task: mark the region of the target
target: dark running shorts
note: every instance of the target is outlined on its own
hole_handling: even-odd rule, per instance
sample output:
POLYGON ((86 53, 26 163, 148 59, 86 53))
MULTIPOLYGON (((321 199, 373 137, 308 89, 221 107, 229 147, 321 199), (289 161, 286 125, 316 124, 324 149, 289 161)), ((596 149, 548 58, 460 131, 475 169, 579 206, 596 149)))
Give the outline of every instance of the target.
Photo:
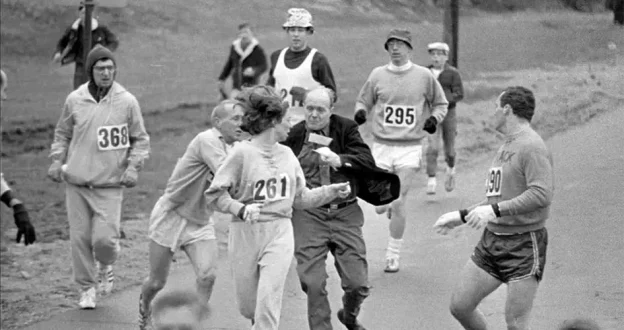
POLYGON ((535 276, 538 282, 542 279, 546 259, 546 255, 548 240, 548 235, 546 227, 535 231, 520 234, 506 235, 495 234, 486 228, 471 257, 472 261, 479 267, 497 279, 505 283, 521 280, 535 276))

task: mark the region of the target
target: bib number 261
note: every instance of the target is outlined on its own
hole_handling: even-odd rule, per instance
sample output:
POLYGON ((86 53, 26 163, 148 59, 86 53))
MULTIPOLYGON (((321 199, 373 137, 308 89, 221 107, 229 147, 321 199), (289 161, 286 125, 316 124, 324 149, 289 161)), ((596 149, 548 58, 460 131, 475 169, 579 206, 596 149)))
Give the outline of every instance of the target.
POLYGON ((130 147, 128 129, 127 124, 123 124, 121 125, 102 126, 97 129, 97 140, 99 150, 107 151, 110 150, 124 149, 130 147))
POLYGON ((386 105, 384 109, 384 125, 389 126, 410 127, 414 126, 416 121, 416 117, 415 108, 411 107, 400 106, 386 105))
POLYGON ((279 178, 275 177, 264 180, 259 180, 255 182, 253 191, 254 191, 253 197, 254 201, 266 201, 279 200, 288 198, 290 194, 289 189, 290 187, 289 182, 289 178, 285 175, 281 175, 279 178))

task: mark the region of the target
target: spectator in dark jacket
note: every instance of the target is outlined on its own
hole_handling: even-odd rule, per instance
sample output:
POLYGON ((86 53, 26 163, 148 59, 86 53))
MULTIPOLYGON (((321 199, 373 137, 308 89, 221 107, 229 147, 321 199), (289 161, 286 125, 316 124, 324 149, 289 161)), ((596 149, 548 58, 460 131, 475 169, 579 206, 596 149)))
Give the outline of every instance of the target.
POLYGON ((613 21, 615 25, 620 25, 618 26, 624 27, 624 0, 607 0, 606 5, 607 9, 612 10, 614 15, 613 21))
POLYGON ((449 46, 445 43, 439 42, 428 44, 428 51, 432 60, 432 64, 428 66, 442 87, 449 104, 446 116, 442 123, 438 124, 441 128, 436 130, 436 133, 429 135, 426 154, 427 162, 427 173, 429 177, 427 185, 427 194, 435 194, 437 185, 436 178, 438 153, 440 146, 440 140, 443 140, 445 157, 447 165, 445 181, 445 190, 451 192, 455 186, 455 139, 457 134, 456 103, 463 98, 463 87, 461 77, 457 69, 447 63, 449 50, 449 46))
MULTIPOLYGON (((79 17, 72 25, 67 28, 57 44, 56 51, 53 58, 54 62, 60 62, 62 66, 75 62, 75 69, 73 85, 74 90, 88 81, 88 77, 85 72, 84 63, 84 56, 85 52, 83 43, 84 39, 83 30, 84 32, 84 24, 85 10, 84 5, 81 1, 79 8, 79 17)), ((100 44, 112 51, 116 50, 119 44, 117 36, 110 31, 107 27, 101 24, 94 18, 92 18, 91 29, 92 30, 91 49, 96 45, 100 44)))
POLYGON ((228 57, 227 61, 218 79, 219 88, 222 98, 235 97, 235 95, 230 95, 225 91, 225 81, 231 74, 232 78, 232 92, 236 94, 244 87, 256 86, 260 77, 267 69, 267 61, 265 53, 258 41, 254 36, 251 27, 248 23, 239 24, 238 31, 238 38, 233 41, 228 57))

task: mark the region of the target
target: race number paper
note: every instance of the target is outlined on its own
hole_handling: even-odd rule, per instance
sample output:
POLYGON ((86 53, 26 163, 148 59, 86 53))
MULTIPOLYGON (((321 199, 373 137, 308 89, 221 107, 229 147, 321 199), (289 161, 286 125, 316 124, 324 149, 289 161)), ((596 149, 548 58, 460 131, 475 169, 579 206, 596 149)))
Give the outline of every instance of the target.
POLYGON ((491 167, 486 182, 486 197, 495 197, 501 195, 502 179, 502 167, 491 167))
POLYGON ((282 174, 277 177, 273 177, 268 179, 263 179, 256 181, 253 187, 253 201, 274 201, 286 199, 290 198, 290 182, 289 178, 286 174, 282 174))
POLYGON ((411 128, 415 127, 417 121, 417 117, 416 108, 412 106, 398 105, 394 105, 386 104, 384 107, 384 117, 383 122, 384 126, 399 127, 407 127, 411 128))
POLYGON ((99 150, 105 151, 122 149, 129 148, 130 144, 127 124, 120 125, 102 126, 97 129, 97 142, 99 150))

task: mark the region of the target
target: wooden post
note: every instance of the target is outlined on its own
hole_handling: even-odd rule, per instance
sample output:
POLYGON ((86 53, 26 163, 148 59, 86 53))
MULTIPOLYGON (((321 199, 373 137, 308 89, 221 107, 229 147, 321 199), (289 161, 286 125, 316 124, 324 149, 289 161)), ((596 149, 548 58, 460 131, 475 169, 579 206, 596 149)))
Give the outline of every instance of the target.
POLYGON ((85 77, 89 77, 89 69, 86 64, 87 64, 87 58, 89 53, 91 49, 92 37, 92 12, 95 5, 94 0, 84 0, 85 13, 85 17, 83 35, 84 40, 83 47, 83 52, 85 67, 85 77))
POLYGON ((458 40, 459 18, 459 0, 446 0, 446 6, 444 16, 444 20, 443 41, 448 44, 450 48, 450 52, 448 62, 455 67, 458 68, 458 40))

